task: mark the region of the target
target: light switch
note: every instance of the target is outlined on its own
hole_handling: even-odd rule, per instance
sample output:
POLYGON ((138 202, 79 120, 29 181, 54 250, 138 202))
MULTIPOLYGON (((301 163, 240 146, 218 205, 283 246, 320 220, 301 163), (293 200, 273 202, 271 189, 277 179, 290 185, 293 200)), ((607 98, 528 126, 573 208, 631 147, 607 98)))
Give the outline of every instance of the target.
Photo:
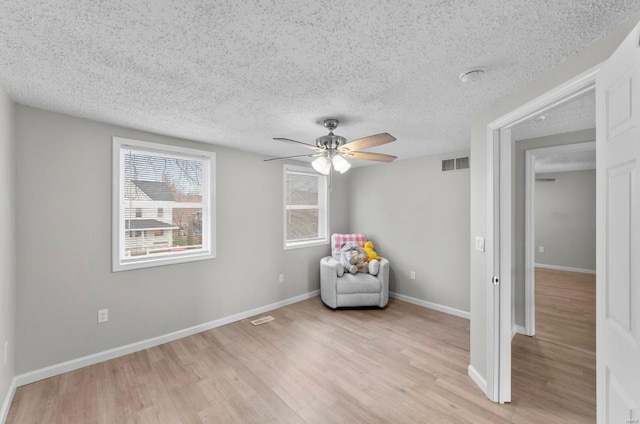
POLYGON ((476 236, 475 239, 475 249, 481 252, 484 252, 485 248, 485 239, 482 237, 476 236))

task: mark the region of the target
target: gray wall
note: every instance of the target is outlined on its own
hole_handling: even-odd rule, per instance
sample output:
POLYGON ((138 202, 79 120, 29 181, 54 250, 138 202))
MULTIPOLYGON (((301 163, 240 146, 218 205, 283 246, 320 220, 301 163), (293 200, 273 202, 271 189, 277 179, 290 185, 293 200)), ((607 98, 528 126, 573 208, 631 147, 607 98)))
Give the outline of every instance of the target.
POLYGON ((514 172, 513 195, 514 226, 513 261, 513 282, 512 299, 513 319, 514 325, 525 326, 525 218, 526 162, 526 151, 532 149, 586 142, 595 141, 595 128, 585 130, 517 141, 514 151, 514 160, 512 164, 514 172))
POLYGON ((0 408, 4 401, 11 382, 15 374, 14 355, 16 343, 15 334, 16 277, 16 231, 15 208, 15 173, 14 110, 13 104, 5 92, 4 87, 0 84, 0 221, 2 225, 0 232, 0 408), (4 343, 8 341, 8 361, 4 365, 4 343))
POLYGON ((469 170, 441 172, 441 160, 445 158, 458 157, 466 154, 433 156, 397 161, 392 163, 355 169, 349 173, 350 213, 349 223, 352 231, 365 233, 375 242, 377 253, 388 258, 391 262, 390 290, 401 294, 468 312, 469 306, 469 170), (410 280, 410 271, 416 271, 416 280, 410 280))
POLYGON ((555 178, 554 182, 537 182, 535 190, 535 221, 536 263, 589 270, 596 270, 596 179, 595 170, 541 174, 536 176, 540 178, 555 178), (537 246, 544 246, 544 254, 538 251, 537 246))
MULTIPOLYGON (((522 89, 513 93, 474 117, 471 130, 471 236, 487 236, 487 185, 488 173, 486 153, 487 139, 487 125, 513 110, 531 101, 568 80, 605 61, 622 41, 640 19, 640 14, 636 14, 601 39, 592 43, 580 52, 570 57, 553 69, 531 82, 522 89)), ((470 364, 481 376, 486 378, 487 364, 487 261, 486 254, 475 250, 470 246, 470 309, 471 313, 470 334, 470 364)))
MULTIPOLYGON (((22 106, 16 106, 17 192, 17 279, 17 374, 179 330, 319 289, 319 259, 329 253, 329 245, 283 251, 282 226, 282 163, 262 161, 263 157, 226 148, 162 136, 22 106), (111 273, 111 139, 113 135, 210 150, 217 153, 217 259, 115 273, 111 273), (97 309, 109 308, 109 323, 97 325, 96 320, 97 309), (279 273, 285 273, 286 283, 278 283, 279 273)), ((334 177, 331 199, 331 231, 348 231, 346 184, 334 177)))

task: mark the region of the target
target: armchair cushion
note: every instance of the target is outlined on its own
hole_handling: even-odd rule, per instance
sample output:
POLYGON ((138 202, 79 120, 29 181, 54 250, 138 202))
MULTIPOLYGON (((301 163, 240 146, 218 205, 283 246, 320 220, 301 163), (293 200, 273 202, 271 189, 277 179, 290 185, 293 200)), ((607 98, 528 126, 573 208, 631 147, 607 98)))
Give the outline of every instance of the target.
POLYGON ((380 293, 381 289, 381 283, 378 278, 370 274, 360 273, 355 274, 345 273, 342 277, 337 280, 336 289, 337 294, 371 293, 380 293))

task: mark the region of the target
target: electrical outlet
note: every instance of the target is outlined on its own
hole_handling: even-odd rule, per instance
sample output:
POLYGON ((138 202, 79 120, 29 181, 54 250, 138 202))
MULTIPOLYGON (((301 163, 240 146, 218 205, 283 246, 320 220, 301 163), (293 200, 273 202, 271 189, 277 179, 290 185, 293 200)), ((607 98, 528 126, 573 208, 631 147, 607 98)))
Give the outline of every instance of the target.
POLYGON ((410 276, 411 280, 415 280, 416 278, 416 274, 413 270, 410 274, 410 276))
POLYGON ((103 323, 108 321, 109 320, 108 313, 108 309, 102 309, 98 311, 98 323, 103 323))
POLYGON ((7 341, 5 341, 4 346, 4 362, 5 366, 8 360, 8 346, 9 342, 7 341))
POLYGON ((540 253, 544 253, 544 246, 539 246, 539 251, 540 253))
POLYGON ((284 283, 285 281, 285 279, 284 274, 280 274, 279 277, 279 283, 284 283))

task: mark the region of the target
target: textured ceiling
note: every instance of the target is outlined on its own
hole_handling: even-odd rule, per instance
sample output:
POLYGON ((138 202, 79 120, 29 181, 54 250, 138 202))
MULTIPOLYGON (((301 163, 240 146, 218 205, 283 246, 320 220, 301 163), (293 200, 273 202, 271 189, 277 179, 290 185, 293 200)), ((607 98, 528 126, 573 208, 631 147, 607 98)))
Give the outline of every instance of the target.
POLYGON ((523 140, 531 138, 581 130, 595 128, 595 93, 592 89, 590 93, 550 111, 544 113, 544 120, 535 119, 521 124, 512 129, 512 137, 516 140, 523 140))
MULTIPOLYGON (((595 128, 595 90, 591 90, 589 93, 544 113, 544 119, 537 118, 519 125, 512 129, 512 139, 521 140, 587 129, 595 128)), ((536 173, 563 172, 595 169, 596 161, 595 149, 587 151, 537 153, 535 167, 536 173)))
POLYGON ((269 155, 290 155, 306 152, 298 146, 273 142, 270 137, 287 137, 309 142, 326 132, 320 124, 324 117, 340 117, 342 122, 336 133, 351 139, 386 131, 397 137, 398 141, 374 150, 403 158, 468 149, 471 117, 580 50, 640 10, 638 0, 542 1, 519 0, 437 1, 432 0, 346 1, 198 1, 136 0, 100 2, 85 0, 2 0, 0 8, 0 79, 13 99, 19 103, 144 130, 213 143, 269 155), (483 80, 462 85, 456 75, 475 66, 487 70, 483 80))

